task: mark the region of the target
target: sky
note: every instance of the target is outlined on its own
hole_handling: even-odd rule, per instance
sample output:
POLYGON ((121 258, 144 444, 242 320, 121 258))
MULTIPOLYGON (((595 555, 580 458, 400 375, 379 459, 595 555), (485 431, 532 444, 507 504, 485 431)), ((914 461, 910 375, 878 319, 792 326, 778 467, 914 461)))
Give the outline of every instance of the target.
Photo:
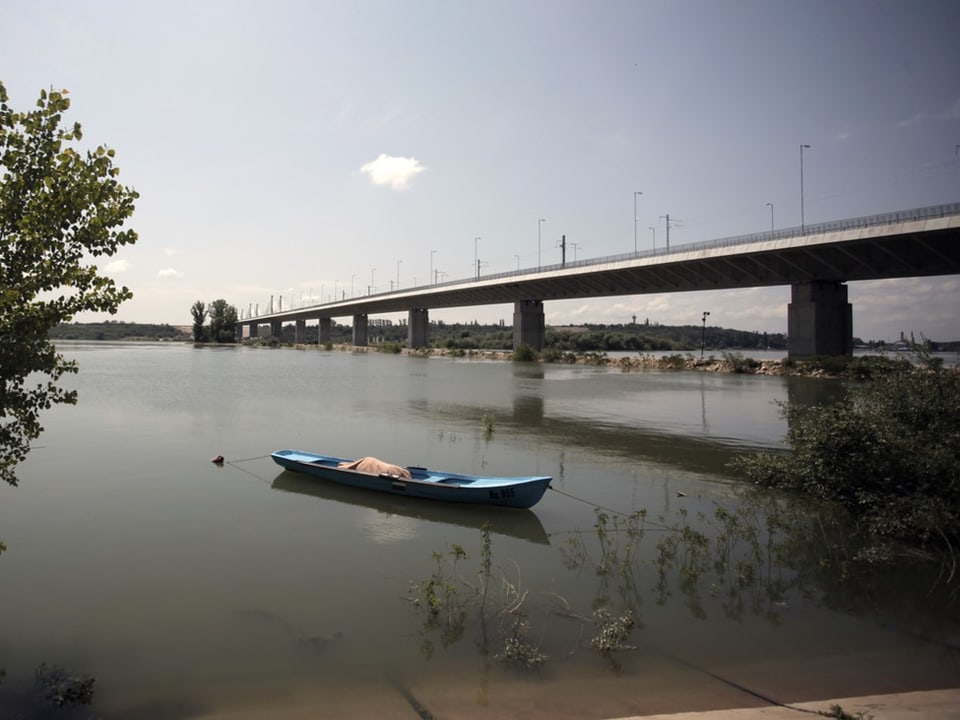
MULTIPOLYGON (((130 223, 140 240, 101 263, 101 270, 135 293, 111 320, 190 325, 192 303, 223 298, 243 312, 283 296, 284 307, 423 284, 472 277, 479 258, 481 275, 558 263, 562 236, 577 260, 662 247, 670 215, 670 245, 800 225, 802 151, 805 224, 960 201, 960 4, 954 0, 317 0, 164 0, 1 0, 0 5, 0 75, 15 109, 30 109, 42 88, 68 89, 73 104, 65 120, 83 125, 84 143, 114 148, 121 181, 141 194, 130 223)), ((546 324, 655 322, 699 325, 704 310, 717 327, 785 333, 789 287, 546 302, 546 324)), ((855 337, 894 340, 902 334, 960 340, 960 276, 850 283, 855 337)), ((512 323, 512 305, 431 310, 430 320, 512 323)), ((77 321, 110 318, 87 313, 77 321)))

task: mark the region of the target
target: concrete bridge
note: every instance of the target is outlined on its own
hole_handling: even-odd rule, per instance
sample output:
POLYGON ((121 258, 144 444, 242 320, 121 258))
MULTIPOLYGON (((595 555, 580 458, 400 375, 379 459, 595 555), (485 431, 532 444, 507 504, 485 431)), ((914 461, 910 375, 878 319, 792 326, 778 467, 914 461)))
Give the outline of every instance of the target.
POLYGON ((279 335, 283 322, 295 322, 298 341, 303 342, 306 321, 319 321, 319 343, 329 342, 332 318, 353 316, 353 344, 366 346, 368 317, 373 314, 408 312, 408 345, 412 348, 428 346, 429 309, 513 303, 514 348, 524 345, 542 349, 545 329, 544 302, 552 300, 791 285, 791 301, 787 308, 789 357, 852 354, 852 307, 848 300, 847 281, 960 274, 960 203, 948 204, 677 246, 670 248, 584 260, 376 294, 239 319, 238 332, 256 338, 261 324, 269 324, 273 335, 279 335))

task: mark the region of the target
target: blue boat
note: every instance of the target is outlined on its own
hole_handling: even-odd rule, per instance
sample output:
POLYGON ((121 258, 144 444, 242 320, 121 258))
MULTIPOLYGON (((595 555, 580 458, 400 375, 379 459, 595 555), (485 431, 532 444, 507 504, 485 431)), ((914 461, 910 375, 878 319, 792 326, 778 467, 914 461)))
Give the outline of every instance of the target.
POLYGON ((515 477, 477 476, 431 470, 416 466, 400 467, 369 457, 351 460, 295 450, 277 450, 270 456, 279 465, 288 470, 345 485, 410 497, 453 502, 519 508, 530 508, 540 500, 549 486, 552 476, 523 476, 515 477))

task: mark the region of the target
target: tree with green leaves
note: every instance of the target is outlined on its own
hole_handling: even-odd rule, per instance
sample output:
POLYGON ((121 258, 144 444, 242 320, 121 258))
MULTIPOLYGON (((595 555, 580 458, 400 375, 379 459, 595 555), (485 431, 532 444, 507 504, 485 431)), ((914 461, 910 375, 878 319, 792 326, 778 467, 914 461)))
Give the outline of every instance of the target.
POLYGON ((207 309, 205 303, 198 299, 191 307, 191 313, 193 320, 193 326, 192 330, 195 343, 202 343, 206 341, 206 333, 205 322, 207 315, 207 309))
POLYGON ((81 124, 63 125, 63 117, 71 105, 66 91, 41 91, 33 110, 18 112, 8 105, 7 89, 0 82, 0 480, 17 485, 16 467, 27 455, 31 442, 41 434, 40 413, 55 404, 77 402, 76 392, 63 389, 57 383, 64 373, 77 372, 77 363, 65 360, 48 340, 48 331, 82 311, 115 312, 122 302, 132 297, 132 291, 100 273, 96 260, 116 253, 119 247, 136 242, 136 232, 124 228, 138 194, 118 181, 119 170, 114 165, 114 150, 103 145, 90 149, 82 145, 81 124))
POLYGON ((236 308, 223 299, 218 299, 211 302, 208 309, 210 320, 209 336, 212 341, 219 343, 231 343, 235 341, 235 327, 238 320, 236 308))

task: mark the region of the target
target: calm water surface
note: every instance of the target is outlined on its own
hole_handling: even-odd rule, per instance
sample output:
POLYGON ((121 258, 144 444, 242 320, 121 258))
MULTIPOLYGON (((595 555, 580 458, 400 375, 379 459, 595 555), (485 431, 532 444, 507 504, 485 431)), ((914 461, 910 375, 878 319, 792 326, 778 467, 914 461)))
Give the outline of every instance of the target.
POLYGON ((783 702, 956 685, 959 665, 953 618, 924 611, 904 587, 913 615, 892 621, 884 600, 847 602, 835 587, 777 590, 775 580, 789 574, 770 565, 759 569, 760 581, 735 583, 705 562, 696 578, 684 573, 696 548, 685 544, 668 563, 670 527, 689 522, 714 541, 721 531, 710 521, 718 505, 735 512, 745 506, 726 464, 737 452, 779 446, 786 429, 774 401, 828 402, 840 388, 825 381, 697 373, 666 373, 317 351, 94 344, 60 348, 80 363, 78 406, 49 410, 38 445, 21 469, 21 487, 0 489, 0 536, 9 548, 0 559, 0 665, 8 674, 0 688, 0 707, 22 707, 41 661, 97 677, 94 711, 104 718, 271 717, 418 717, 418 707, 438 718, 549 717, 591 718, 765 704, 758 695, 783 702), (426 503, 333 487, 283 471, 264 456, 283 447, 475 473, 553 475, 553 489, 530 511, 494 511, 426 503), (597 607, 634 614, 633 649, 605 657, 591 648, 597 607), (623 558, 630 533, 621 515, 644 509, 647 521, 626 575, 607 567, 596 529, 598 506, 608 515, 608 544, 623 558), (518 606, 530 629, 525 639, 550 657, 542 666, 523 670, 501 662, 505 633, 519 617, 518 606), (465 621, 451 609, 436 628, 424 611, 421 589, 436 571, 454 588, 465 621), (481 624, 473 590, 481 585, 481 526, 489 523, 493 567, 481 624), (209 462, 219 453, 231 462, 221 468, 209 462), (459 547, 467 554, 453 565, 451 551, 459 547))

